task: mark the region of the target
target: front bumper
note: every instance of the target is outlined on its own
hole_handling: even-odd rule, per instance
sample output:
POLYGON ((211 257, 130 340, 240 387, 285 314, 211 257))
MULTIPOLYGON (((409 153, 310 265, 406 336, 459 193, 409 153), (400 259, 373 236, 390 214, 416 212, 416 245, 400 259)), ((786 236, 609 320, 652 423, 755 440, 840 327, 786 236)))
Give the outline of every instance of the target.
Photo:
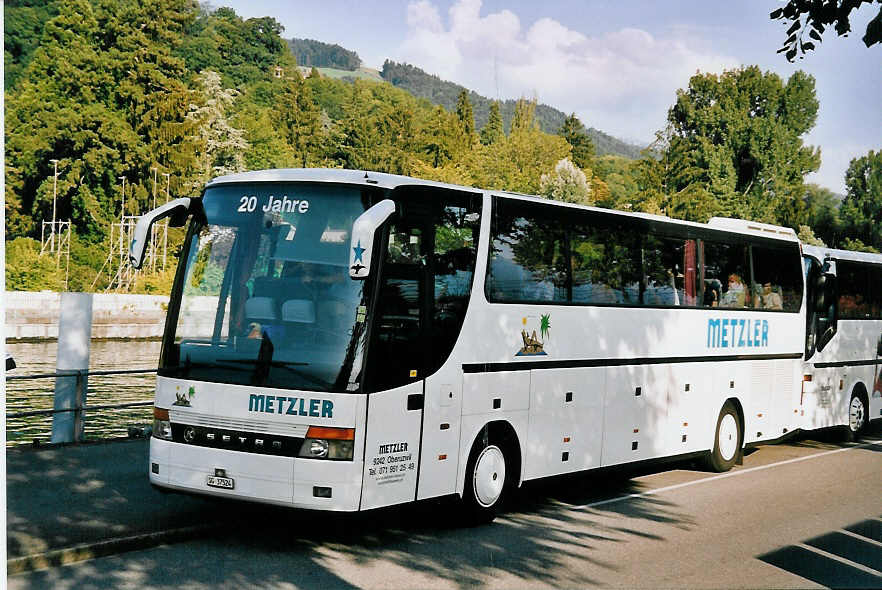
POLYGON ((335 511, 358 511, 360 506, 363 465, 361 461, 332 461, 273 456, 202 447, 151 438, 148 471, 151 484, 168 489, 234 499, 302 508, 335 511), (207 486, 207 478, 214 475, 219 468, 236 483, 231 491, 207 486), (331 488, 331 497, 315 497, 315 487, 331 488))

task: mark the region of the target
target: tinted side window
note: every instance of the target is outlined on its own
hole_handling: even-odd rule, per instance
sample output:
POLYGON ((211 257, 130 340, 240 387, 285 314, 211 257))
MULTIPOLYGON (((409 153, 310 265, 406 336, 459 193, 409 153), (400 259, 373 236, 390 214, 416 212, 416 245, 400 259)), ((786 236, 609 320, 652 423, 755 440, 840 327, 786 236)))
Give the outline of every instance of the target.
POLYGON ((882 319, 882 267, 876 266, 866 266, 869 277, 869 283, 870 317, 878 319, 882 319))
POLYGON ((645 237, 643 252, 643 267, 645 288, 642 302, 646 305, 656 305, 690 307, 699 305, 700 284, 697 279, 697 245, 695 240, 649 235, 645 237))
POLYGON ((569 232, 572 264, 572 302, 586 304, 605 304, 640 305, 640 282, 641 266, 639 234, 618 224, 603 223, 600 219, 584 216, 572 225, 569 232))
POLYGON ((854 263, 839 261, 837 265, 837 283, 839 295, 838 299, 839 317, 845 319, 863 319, 871 316, 871 305, 869 299, 869 267, 854 263))
POLYGON ((566 302, 568 298, 568 257, 565 250, 565 234, 560 221, 554 218, 554 208, 537 206, 533 204, 497 199, 493 220, 493 229, 487 287, 490 300, 501 302, 566 302))
POLYGON ((753 270, 754 276, 753 307, 760 309, 792 311, 798 311, 801 305, 803 285, 802 268, 798 261, 798 247, 794 244, 792 247, 776 248, 753 246, 752 251, 753 270))
POLYGON ((747 257, 747 247, 743 245, 704 241, 703 243, 705 266, 704 271, 704 305, 710 307, 741 308, 750 307, 752 302, 749 285, 750 270, 747 257))

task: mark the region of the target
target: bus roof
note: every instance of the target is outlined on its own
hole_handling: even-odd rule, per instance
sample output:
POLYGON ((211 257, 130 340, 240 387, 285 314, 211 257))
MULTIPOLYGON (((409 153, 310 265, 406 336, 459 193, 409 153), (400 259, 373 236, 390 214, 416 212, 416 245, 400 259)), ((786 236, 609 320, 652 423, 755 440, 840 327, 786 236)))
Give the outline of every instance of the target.
POLYGON ((488 190, 421 179, 400 175, 361 170, 312 168, 291 168, 253 171, 217 177, 207 183, 206 188, 227 184, 274 182, 312 182, 360 185, 364 184, 390 189, 406 186, 429 186, 451 190, 490 194, 510 198, 584 210, 600 212, 630 218, 636 217, 667 224, 714 230, 795 242, 798 240, 793 229, 744 220, 714 217, 707 224, 671 218, 663 215, 616 210, 550 200, 536 196, 501 190, 488 190))
POLYGON ((804 245, 803 250, 804 254, 809 255, 821 262, 828 258, 839 260, 843 260, 869 263, 882 265, 882 254, 844 250, 824 247, 804 245))

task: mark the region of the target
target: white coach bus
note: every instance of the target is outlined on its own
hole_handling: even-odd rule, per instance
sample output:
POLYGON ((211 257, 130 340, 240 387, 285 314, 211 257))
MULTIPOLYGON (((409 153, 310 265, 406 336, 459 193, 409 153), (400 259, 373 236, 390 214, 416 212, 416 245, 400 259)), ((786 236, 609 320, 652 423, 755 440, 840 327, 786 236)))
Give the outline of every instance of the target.
POLYGON ((161 488, 313 509, 355 511, 447 495, 461 496, 468 515, 491 519, 506 490, 527 480, 662 457, 704 455, 713 469, 725 471, 738 461, 744 444, 774 439, 800 426, 806 315, 803 257, 796 236, 788 229, 725 218, 702 224, 560 203, 531 197, 353 170, 270 170, 226 176, 210 181, 200 198, 175 200, 141 218, 131 249, 132 265, 140 266, 152 222, 171 215, 173 225, 189 224, 170 301, 157 381, 149 478, 161 488))
POLYGON ((882 419, 882 255, 808 246, 804 246, 808 306, 806 347, 802 391, 803 428, 810 429, 844 426, 849 439, 853 439, 873 420, 882 419))

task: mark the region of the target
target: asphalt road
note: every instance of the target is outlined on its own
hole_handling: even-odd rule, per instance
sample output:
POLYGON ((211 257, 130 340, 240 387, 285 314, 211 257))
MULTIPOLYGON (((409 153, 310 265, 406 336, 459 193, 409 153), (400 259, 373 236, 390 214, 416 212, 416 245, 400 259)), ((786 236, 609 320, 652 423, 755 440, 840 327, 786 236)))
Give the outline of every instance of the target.
POLYGON ((704 472, 687 463, 630 473, 608 472, 559 479, 525 487, 510 502, 505 513, 492 524, 473 528, 458 527, 447 503, 430 503, 357 515, 333 515, 238 504, 213 505, 207 514, 220 519, 222 529, 208 538, 158 547, 10 577, 9 588, 323 588, 452 588, 477 585, 496 588, 614 586, 619 587, 860 587, 882 588, 882 437, 877 433, 859 447, 811 440, 759 447, 746 457, 743 465, 722 476, 704 472))

